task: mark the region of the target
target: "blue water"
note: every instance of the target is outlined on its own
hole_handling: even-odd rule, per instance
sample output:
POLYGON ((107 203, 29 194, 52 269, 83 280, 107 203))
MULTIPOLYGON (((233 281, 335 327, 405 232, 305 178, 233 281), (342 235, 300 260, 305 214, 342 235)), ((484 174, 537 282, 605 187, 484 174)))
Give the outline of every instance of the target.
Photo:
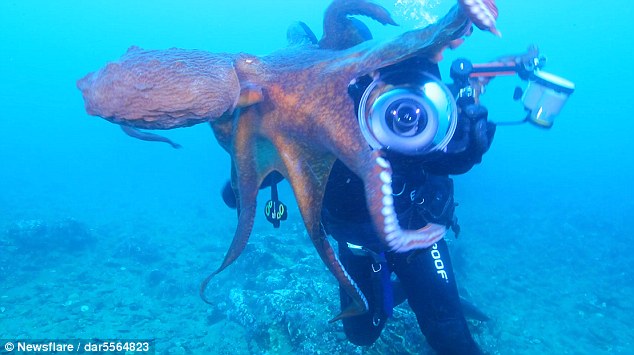
MULTIPOLYGON (((336 283, 324 270, 307 239, 287 185, 282 187, 282 196, 291 208, 289 221, 278 231, 258 220, 246 256, 224 273, 215 286, 216 308, 200 302, 196 285, 220 263, 235 228, 235 214, 224 206, 218 194, 229 173, 229 159, 206 124, 164 133, 185 149, 133 140, 107 121, 87 115, 74 81, 122 55, 131 44, 150 49, 181 48, 266 54, 286 45, 286 27, 301 18, 320 36, 322 15, 329 1, 314 0, 306 4, 291 0, 179 1, 6 1, 0 4, 0 339, 83 338, 156 338, 157 353, 296 353, 360 351, 342 338, 340 325, 325 324, 338 307, 336 283), (39 225, 49 225, 48 232, 16 234, 16 229, 39 225), (68 243, 69 236, 52 231, 57 226, 87 238, 68 243), (297 289, 317 287, 324 291, 298 296, 297 289), (292 287, 279 280, 282 272, 293 277, 292 287), (273 291, 262 287, 277 280, 273 291), (24 236, 43 239, 20 242, 24 236)), ((501 39, 478 31, 459 49, 447 52, 440 68, 447 77, 450 60, 464 56, 476 62, 522 51, 535 42, 549 59, 545 69, 569 79, 578 87, 549 131, 530 126, 500 127, 483 163, 455 181, 463 235, 453 243, 460 288, 495 321, 472 324, 472 330, 485 352, 505 354, 569 353, 573 354, 634 353, 634 279, 633 274, 634 160, 631 85, 634 79, 630 64, 632 45, 628 30, 634 11, 631 1, 592 2, 532 0, 499 2, 501 39)), ((415 325, 404 335, 399 333, 414 318, 405 308, 369 353, 430 352, 415 325)), ((518 78, 495 78, 482 100, 494 122, 522 118, 522 106, 510 98, 518 78)), ((389 29, 371 23, 376 38, 388 38, 416 25, 393 1, 381 1, 404 26, 389 29)), ((433 10, 439 14, 453 2, 445 1, 433 10)))

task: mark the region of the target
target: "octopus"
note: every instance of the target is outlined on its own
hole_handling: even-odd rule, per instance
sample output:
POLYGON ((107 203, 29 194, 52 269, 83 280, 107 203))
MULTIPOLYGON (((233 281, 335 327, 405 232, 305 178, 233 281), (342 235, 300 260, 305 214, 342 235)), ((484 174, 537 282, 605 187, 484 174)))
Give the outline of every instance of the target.
POLYGON ((126 127, 126 133, 150 140, 159 139, 138 134, 138 129, 169 129, 209 122, 219 145, 231 156, 231 185, 237 200, 238 222, 231 244, 221 264, 201 285, 201 297, 210 280, 236 260, 247 245, 256 214, 258 190, 267 176, 274 172, 281 174, 291 185, 308 235, 320 257, 353 303, 330 321, 365 313, 368 309, 367 300, 339 261, 320 220, 322 203, 327 180, 334 162, 338 159, 363 180, 367 204, 375 229, 388 250, 399 252, 428 247, 445 236, 445 226, 430 224, 418 230, 407 230, 400 227, 393 206, 390 163, 383 151, 371 148, 359 128, 353 101, 347 93, 348 86, 357 79, 413 57, 439 58, 443 50, 462 38, 471 28, 471 24, 499 35, 495 25, 497 10, 493 0, 461 0, 439 21, 425 28, 406 32, 388 41, 364 40, 363 29, 351 15, 364 15, 385 24, 395 24, 387 10, 369 0, 334 0, 325 13, 323 37, 315 44, 310 31, 289 32, 290 46, 264 56, 241 53, 220 53, 172 48, 164 50, 146 50, 133 46, 118 60, 78 80, 77 85, 83 95, 87 112, 126 127))

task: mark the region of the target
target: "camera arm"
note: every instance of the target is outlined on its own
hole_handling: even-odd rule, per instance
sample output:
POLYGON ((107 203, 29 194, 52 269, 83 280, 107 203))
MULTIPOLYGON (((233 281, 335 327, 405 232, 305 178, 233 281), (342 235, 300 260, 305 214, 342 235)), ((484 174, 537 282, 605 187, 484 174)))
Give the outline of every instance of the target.
POLYGON ((474 64, 466 59, 458 59, 451 64, 450 75, 454 82, 452 86, 452 93, 460 110, 464 111, 470 105, 479 103, 479 96, 485 92, 485 87, 490 80, 498 76, 518 75, 521 79, 529 83, 525 91, 518 87, 515 90, 513 97, 516 101, 521 99, 527 114, 525 118, 520 121, 502 122, 495 123, 508 125, 529 122, 543 128, 551 128, 555 117, 559 112, 575 89, 574 83, 556 75, 542 71, 541 68, 545 65, 546 59, 540 55, 536 46, 532 44, 524 54, 503 57, 489 63, 474 64))
POLYGON ((498 76, 506 76, 517 75, 523 80, 529 80, 536 70, 540 69, 546 64, 546 58, 540 55, 537 46, 531 44, 525 53, 501 57, 494 61, 485 63, 472 63, 470 60, 463 58, 456 59, 452 64, 450 70, 450 76, 454 82, 452 85, 457 92, 455 93, 459 102, 461 98, 470 98, 472 103, 478 103, 480 94, 484 93, 486 84, 492 79, 498 76))

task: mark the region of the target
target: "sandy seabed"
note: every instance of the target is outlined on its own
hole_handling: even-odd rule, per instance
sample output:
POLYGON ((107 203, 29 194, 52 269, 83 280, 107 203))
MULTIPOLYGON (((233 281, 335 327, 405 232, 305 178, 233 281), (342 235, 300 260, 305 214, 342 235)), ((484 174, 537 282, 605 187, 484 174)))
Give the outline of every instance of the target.
MULTIPOLYGON (((432 354, 407 304, 397 307, 380 339, 370 348, 357 347, 347 342, 340 323, 327 322, 339 309, 336 283, 316 254, 296 213, 278 231, 263 223, 257 223, 249 245, 237 262, 214 279, 206 292, 213 305, 204 304, 197 294, 200 281, 220 264, 233 233, 235 212, 225 209, 193 208, 194 212, 170 213, 166 218, 147 220, 137 215, 122 219, 103 213, 93 213, 91 217, 69 219, 63 211, 20 209, 6 210, 0 222, 0 339, 153 339, 157 354, 322 354, 345 353, 368 354, 432 354), (48 227, 45 231, 36 229, 38 224, 48 227)), ((569 209, 565 216, 498 214, 482 211, 461 217, 463 231, 459 238, 448 237, 461 294, 490 316, 490 322, 468 321, 475 339, 487 354, 585 354, 630 353, 634 346, 632 325, 634 302, 633 264, 627 237, 628 228, 624 220, 587 220, 582 213, 569 209), (602 248, 596 246, 596 240, 603 240, 602 248)))

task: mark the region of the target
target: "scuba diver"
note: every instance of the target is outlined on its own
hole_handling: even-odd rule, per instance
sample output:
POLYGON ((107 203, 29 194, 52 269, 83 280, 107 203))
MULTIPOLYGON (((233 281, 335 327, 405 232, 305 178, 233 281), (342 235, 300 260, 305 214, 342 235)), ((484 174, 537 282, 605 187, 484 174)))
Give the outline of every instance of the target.
MULTIPOLYGON (((394 307, 407 300, 429 345, 440 354, 481 354, 480 350, 470 334, 457 288, 446 241, 442 239, 430 247, 402 252, 391 251, 380 240, 374 229, 366 203, 363 181, 338 160, 334 164, 326 187, 322 210, 322 222, 327 233, 337 241, 339 258, 346 270, 367 298, 369 313, 342 319, 345 335, 354 345, 370 346, 378 339, 394 307)), ((446 139, 444 147, 422 154, 410 154, 389 149, 384 150, 393 170, 392 183, 394 206, 400 226, 405 229, 417 230, 432 222, 452 229, 457 236, 460 230, 454 213, 455 207, 453 181, 448 175, 463 174, 482 161, 482 156, 489 148, 495 132, 495 125, 487 120, 488 111, 471 100, 458 100, 454 106, 457 112, 450 139, 446 139)), ((396 100, 397 106, 390 106, 385 115, 398 132, 406 138, 419 132, 432 118, 420 113, 416 102, 396 100)), ((426 58, 412 58, 379 71, 402 83, 418 80, 423 72, 426 78, 441 78, 438 65, 426 58)), ((358 114, 374 83, 374 77, 364 76, 351 84, 348 91, 358 114)), ((261 188, 270 186, 272 191, 273 212, 279 207, 276 184, 284 178, 274 171, 264 181, 261 188)), ((229 207, 236 208, 235 195, 228 181, 222 192, 223 199, 229 207)), ((358 20, 351 18, 366 41, 372 37, 368 29, 358 20)), ((340 308, 345 310, 352 299, 340 288, 340 308)), ((314 45, 316 38, 307 26, 303 25, 306 36, 314 45)), ((278 228, 280 219, 267 212, 267 219, 278 228)), ((277 214, 282 220, 286 218, 285 214, 277 214)), ((452 88, 455 97, 459 88, 452 88)))
MULTIPOLYGON (((344 331, 349 340, 356 345, 371 345, 379 336, 394 307, 406 299, 416 315, 419 326, 431 347, 440 354, 479 354, 480 350, 472 338, 463 313, 446 241, 442 239, 429 248, 400 252, 389 251, 381 242, 373 226, 366 204, 363 182, 340 162, 336 160, 326 187, 322 215, 325 230, 338 242, 339 258, 346 270, 367 298, 370 311, 363 315, 343 319, 344 331), (392 281, 392 272, 398 277, 392 281)), ((489 148, 495 132, 495 125, 488 121, 486 108, 462 101, 455 131, 445 150, 421 155, 409 155, 387 150, 386 155, 393 169, 392 184, 394 204, 400 227, 410 230, 420 229, 431 223, 443 225, 459 234, 459 226, 454 212, 455 208, 453 181, 448 175, 463 174, 481 161, 482 156, 489 148)), ((422 71, 440 79, 439 66, 423 58, 414 58, 383 70, 387 72, 395 72, 405 80, 422 71)), ((349 87, 349 93, 358 105, 372 78, 365 77, 349 87)), ((396 112, 395 120, 407 121, 412 109, 403 104, 396 112)), ((341 309, 345 309, 350 301, 349 296, 340 290, 341 309)))
MULTIPOLYGON (((326 187, 322 210, 322 222, 327 233, 337 241, 340 262, 367 298, 369 310, 366 314, 342 319, 345 335, 354 345, 370 346, 378 339, 394 307, 407 300, 416 317, 420 328, 432 348, 440 354, 481 354, 470 333, 463 311, 464 307, 458 292, 446 241, 442 239, 429 248, 400 252, 390 251, 380 240, 374 228, 366 203, 363 181, 338 160, 334 164, 326 187), (392 279, 393 272, 398 278, 392 279)), ((453 181, 448 175, 463 174, 482 161, 482 156, 489 148, 495 132, 495 125, 487 120, 488 112, 483 106, 459 102, 460 111, 454 133, 445 150, 421 155, 409 155, 387 150, 386 157, 393 169, 392 184, 394 203, 400 227, 411 230, 422 228, 430 223, 444 225, 458 235, 460 230, 454 213, 455 207, 453 181)), ((386 72, 395 72, 405 80, 423 71, 440 78, 438 65, 424 58, 414 58, 382 70, 386 72)), ((372 81, 371 77, 362 77, 349 87, 349 94, 358 107, 364 93, 372 81)), ((222 193, 223 199, 228 206, 236 208, 236 201, 231 185, 227 182, 222 193)), ((262 188, 270 186, 274 189, 276 184, 284 178, 275 171, 265 179, 262 188)), ((346 293, 340 289, 341 310, 345 309, 351 301, 346 293)), ((408 114, 406 107, 396 112, 403 116, 408 114)))
MULTIPOLYGON (((361 179, 355 175, 341 161, 335 161, 326 188, 322 211, 322 222, 327 233, 337 240, 340 261, 366 297, 370 311, 363 315, 342 319, 346 336, 354 345, 368 346, 376 342, 393 308, 406 299, 416 316, 421 330, 431 347, 440 354, 480 354, 479 349, 469 331, 458 292, 446 241, 442 239, 428 249, 418 249, 402 253, 387 250, 375 232, 366 204, 364 189, 361 179), (391 280, 391 273, 397 274, 398 280, 391 280)), ((487 109, 478 105, 465 105, 458 117, 456 130, 445 151, 419 156, 411 156, 388 151, 387 156, 393 168, 393 195, 395 208, 401 228, 418 229, 430 223, 440 224, 452 229, 457 237, 459 228, 454 212, 455 208, 453 182, 448 175, 465 173, 478 163, 489 147, 496 127, 487 120, 487 109)), ((404 69, 398 74, 406 76, 413 70, 423 70, 439 78, 438 65, 421 58, 415 58, 385 70, 404 69)), ((349 93, 357 104, 371 79, 365 76, 349 87, 349 93)), ((236 208, 236 200, 231 186, 228 182, 222 192, 223 199, 228 206, 236 208)), ((276 195, 276 184, 283 179, 280 173, 272 173, 265 180, 261 188, 271 186, 276 195)), ((345 309, 350 301, 349 296, 340 289, 341 308, 345 309)))

